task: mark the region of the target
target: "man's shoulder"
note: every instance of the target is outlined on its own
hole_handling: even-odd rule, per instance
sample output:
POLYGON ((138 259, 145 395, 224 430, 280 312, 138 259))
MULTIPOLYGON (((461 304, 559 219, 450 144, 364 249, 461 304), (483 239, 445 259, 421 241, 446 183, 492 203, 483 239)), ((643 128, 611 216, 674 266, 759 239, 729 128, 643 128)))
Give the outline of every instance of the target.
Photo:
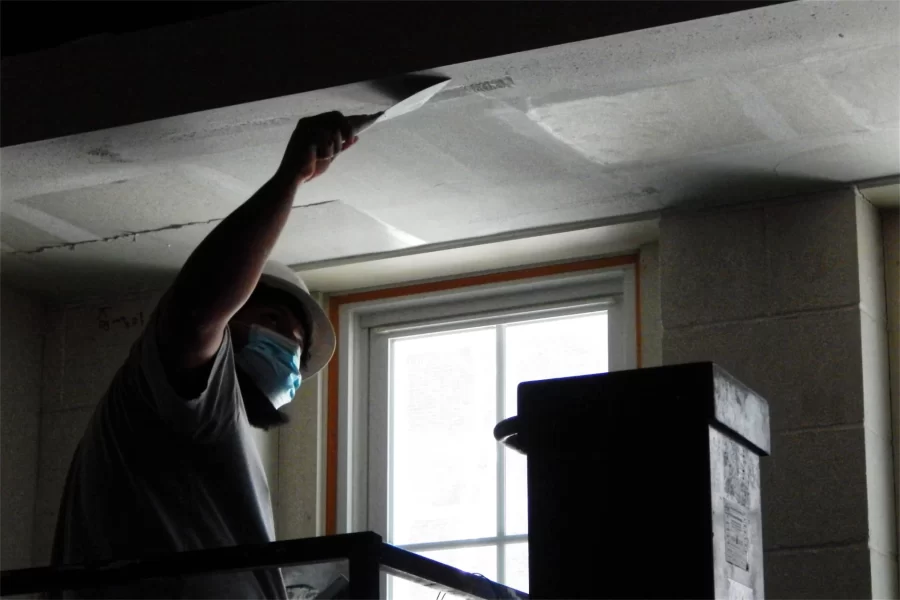
POLYGON ((136 400, 141 401, 171 428, 175 431, 201 437, 220 434, 234 423, 240 398, 237 374, 235 370, 231 337, 226 328, 221 344, 208 369, 202 374, 194 372, 188 386, 174 379, 164 363, 164 353, 170 350, 160 346, 157 340, 159 315, 158 309, 151 316, 143 332, 132 348, 121 373, 121 386, 115 393, 125 396, 134 394, 136 400))

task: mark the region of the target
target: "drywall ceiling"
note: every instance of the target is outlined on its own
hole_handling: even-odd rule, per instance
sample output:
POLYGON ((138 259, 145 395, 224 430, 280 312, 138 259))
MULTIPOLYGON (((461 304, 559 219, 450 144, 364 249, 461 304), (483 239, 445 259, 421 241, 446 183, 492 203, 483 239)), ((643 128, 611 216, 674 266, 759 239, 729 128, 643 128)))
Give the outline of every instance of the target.
MULTIPOLYGON (((654 218, 662 211, 770 198, 899 173, 898 94, 900 87, 900 2, 792 3, 434 69, 453 78, 453 84, 418 112, 373 128, 320 179, 302 188, 274 257, 308 271, 317 265, 359 263, 387 252, 427 251, 492 236, 530 235, 532 228, 577 229, 654 218)), ((273 173, 296 118, 327 110, 361 113, 384 108, 387 100, 370 85, 361 83, 0 149, 2 205, 2 270, 5 282, 66 297, 163 286, 204 235, 273 173)))

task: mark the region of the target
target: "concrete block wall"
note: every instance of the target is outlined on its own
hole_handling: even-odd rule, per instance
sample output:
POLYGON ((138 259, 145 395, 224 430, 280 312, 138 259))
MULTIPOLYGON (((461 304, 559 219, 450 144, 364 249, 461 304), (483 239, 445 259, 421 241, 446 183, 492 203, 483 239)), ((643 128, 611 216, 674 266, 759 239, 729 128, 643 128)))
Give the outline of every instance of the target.
MULTIPOLYGON (((65 306, 48 306, 7 286, 2 286, 2 312, 0 364, 0 422, 2 426, 3 452, 0 464, 2 499, 0 505, 2 552, 0 559, 3 569, 48 565, 59 505, 70 460, 97 403, 143 329, 141 322, 149 317, 161 295, 157 293, 65 306)), ((304 382, 298 397, 287 409, 292 421, 283 428, 270 432, 254 431, 268 477, 279 539, 315 536, 319 531, 320 487, 318 467, 320 456, 322 401, 319 378, 314 377, 304 382)))
MULTIPOLYGON (((40 422, 41 438, 37 471, 34 527, 33 564, 37 566, 49 563, 56 520, 67 471, 74 451, 97 404, 143 329, 141 322, 149 318, 161 294, 152 293, 134 297, 50 309, 45 320, 45 338, 43 360, 44 375, 40 398, 40 422)), ((258 431, 256 437, 267 473, 274 500, 278 499, 278 434, 258 431)))
POLYGON ((641 341, 641 366, 645 368, 662 365, 662 347, 663 329, 661 313, 659 251, 658 242, 641 246, 639 254, 641 341))
POLYGON ((277 431, 277 469, 278 491, 272 490, 275 514, 276 532, 278 540, 312 537, 323 533, 319 517, 320 501, 320 487, 318 468, 320 457, 319 446, 324 434, 320 425, 321 403, 320 377, 316 376, 303 381, 297 397, 285 409, 291 420, 277 431))
POLYGON ((879 313, 877 285, 871 280, 879 267, 869 235, 875 223, 869 206, 851 188, 763 206, 736 207, 700 213, 667 216, 661 221, 660 280, 663 331, 663 360, 667 364, 713 359, 770 401, 773 456, 762 461, 762 478, 766 595, 773 598, 896 597, 896 536, 883 534, 896 528, 886 510, 893 499, 883 492, 893 476, 885 469, 883 435, 889 428, 878 386, 886 382, 886 344, 881 345, 869 319, 883 313, 883 295, 879 313))
MULTIPOLYGON (((279 540, 311 537, 324 534, 324 524, 325 416, 325 397, 327 368, 319 374, 303 381, 297 397, 285 409, 291 421, 278 430, 278 476, 279 486, 275 508, 276 534, 279 540)), ((314 298, 327 310, 327 298, 324 294, 313 292, 314 298)))
POLYGON ((26 568, 32 566, 33 533, 39 446, 42 364, 44 341, 45 308, 40 300, 4 285, 0 287, 0 430, 3 451, 0 462, 0 569, 26 568))
POLYGON ((74 306, 55 306, 48 311, 43 361, 45 374, 41 394, 41 437, 35 509, 33 563, 38 566, 49 564, 56 521, 67 471, 74 451, 96 406, 115 373, 124 361, 158 300, 159 294, 147 295, 103 302, 95 302, 74 306))

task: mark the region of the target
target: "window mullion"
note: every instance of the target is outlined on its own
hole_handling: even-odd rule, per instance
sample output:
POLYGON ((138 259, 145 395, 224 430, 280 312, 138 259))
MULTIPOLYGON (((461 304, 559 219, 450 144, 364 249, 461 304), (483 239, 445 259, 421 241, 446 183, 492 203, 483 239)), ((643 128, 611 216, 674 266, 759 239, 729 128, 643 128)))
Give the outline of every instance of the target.
MULTIPOLYGON (((496 413, 498 422, 505 417, 505 341, 506 325, 501 324, 496 327, 496 362, 495 366, 497 387, 496 392, 496 413)), ((502 447, 497 443, 496 447, 497 457, 497 530, 498 538, 502 539, 506 535, 505 526, 505 454, 502 447)), ((497 579, 500 583, 505 581, 505 545, 501 541, 497 546, 497 579)))
POLYGON ((439 550, 476 547, 491 546, 496 546, 501 543, 508 544, 527 542, 528 538, 527 534, 517 534, 499 538, 481 538, 454 540, 435 542, 430 542, 416 543, 399 546, 402 549, 414 552, 425 552, 439 550))

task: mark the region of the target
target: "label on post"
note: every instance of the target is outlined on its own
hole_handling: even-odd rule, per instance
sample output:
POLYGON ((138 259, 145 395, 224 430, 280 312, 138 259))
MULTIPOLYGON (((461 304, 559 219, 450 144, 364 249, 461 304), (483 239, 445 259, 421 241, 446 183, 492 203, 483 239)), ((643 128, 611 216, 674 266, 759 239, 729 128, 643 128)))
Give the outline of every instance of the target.
POLYGON ((754 594, 753 589, 729 578, 728 581, 729 585, 728 600, 754 600, 754 594))
POLYGON ((749 451, 736 443, 732 442, 725 445, 723 456, 725 495, 745 508, 750 508, 750 486, 748 469, 750 464, 749 451))
POLYGON ((726 561, 745 571, 749 571, 749 527, 747 510, 738 504, 726 499, 724 503, 724 520, 726 555, 726 561))

